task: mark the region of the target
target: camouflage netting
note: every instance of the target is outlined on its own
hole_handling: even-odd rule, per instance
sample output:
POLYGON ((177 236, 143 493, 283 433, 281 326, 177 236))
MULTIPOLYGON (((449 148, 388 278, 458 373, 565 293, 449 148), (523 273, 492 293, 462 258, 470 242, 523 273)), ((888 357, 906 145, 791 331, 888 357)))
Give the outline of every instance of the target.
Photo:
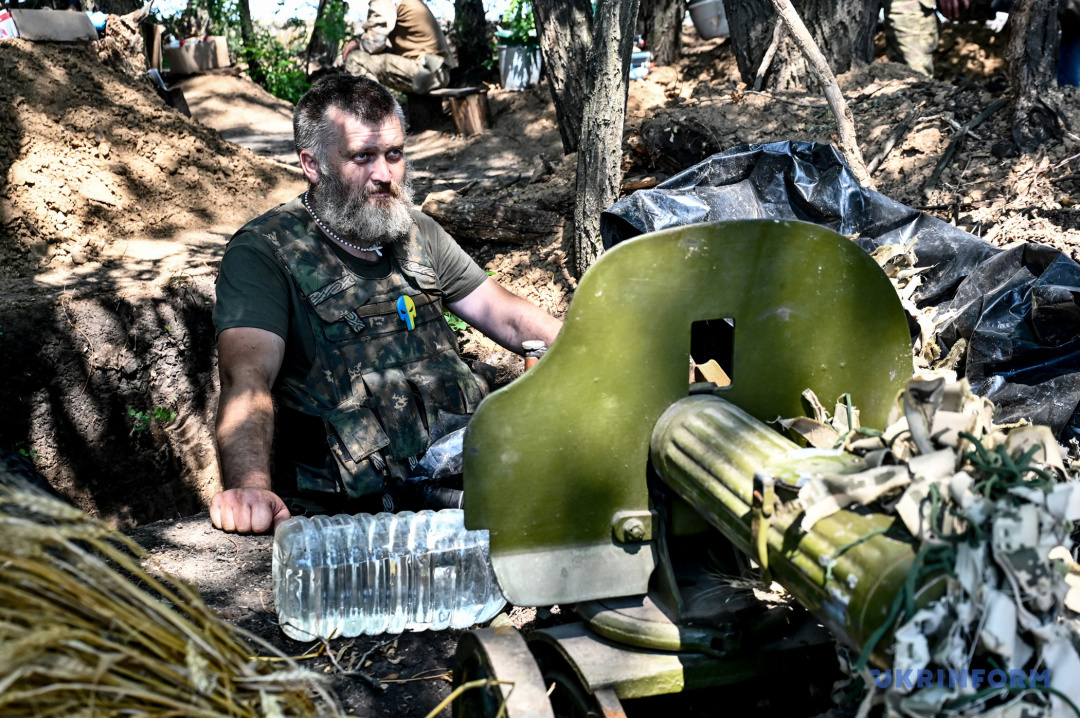
POLYGON ((1048 427, 1021 424, 994 426, 992 402, 973 394, 966 381, 949 383, 938 378, 912 381, 902 394, 884 432, 859 428, 857 413, 846 400, 838 402, 832 417, 810 392, 806 394, 815 416, 782 422, 817 448, 843 448, 864 458, 857 474, 809 477, 800 482, 798 499, 805 511, 802 530, 843 508, 860 505, 898 517, 890 531, 913 537, 919 550, 904 590, 896 597, 886 624, 869 640, 850 671, 871 688, 860 707, 860 717, 882 703, 886 716, 984 715, 1007 716, 1080 716, 1080 664, 1076 612, 1080 607, 1080 567, 1073 561, 1073 522, 1080 520, 1080 483, 1048 427), (868 657, 892 630, 892 671, 868 671, 868 657), (936 583, 944 594, 932 601, 918 600, 919 589, 936 583))

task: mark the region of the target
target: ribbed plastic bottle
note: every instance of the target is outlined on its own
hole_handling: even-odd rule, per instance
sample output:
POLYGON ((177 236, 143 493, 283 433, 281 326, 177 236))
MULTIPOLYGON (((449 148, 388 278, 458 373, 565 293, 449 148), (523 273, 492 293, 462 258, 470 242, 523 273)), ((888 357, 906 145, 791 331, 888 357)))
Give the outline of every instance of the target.
POLYGON ((462 509, 432 511, 304 517, 294 517, 282 523, 275 531, 273 558, 274 597, 280 625, 287 636, 302 641, 324 638, 466 627, 492 619, 506 603, 490 565, 488 531, 466 531, 462 509))

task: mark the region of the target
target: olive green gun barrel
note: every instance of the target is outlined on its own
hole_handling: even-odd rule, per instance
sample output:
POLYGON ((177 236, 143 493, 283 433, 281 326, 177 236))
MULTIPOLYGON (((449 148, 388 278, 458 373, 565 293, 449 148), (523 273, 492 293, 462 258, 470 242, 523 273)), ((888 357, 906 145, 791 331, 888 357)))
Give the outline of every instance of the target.
MULTIPOLYGON (((740 550, 752 557, 758 556, 757 540, 763 532, 770 575, 842 641, 861 651, 870 636, 888 620, 889 612, 912 566, 917 547, 880 533, 895 523, 888 515, 842 510, 817 522, 808 533, 800 530, 802 511, 777 501, 771 517, 763 524, 758 511, 760 530, 755 536, 753 503, 754 473, 770 465, 798 466, 799 447, 731 403, 712 395, 696 395, 676 402, 659 418, 651 438, 651 459, 662 479, 740 550)), ((870 660, 885 667, 890 662, 883 650, 891 641, 879 642, 870 660)))

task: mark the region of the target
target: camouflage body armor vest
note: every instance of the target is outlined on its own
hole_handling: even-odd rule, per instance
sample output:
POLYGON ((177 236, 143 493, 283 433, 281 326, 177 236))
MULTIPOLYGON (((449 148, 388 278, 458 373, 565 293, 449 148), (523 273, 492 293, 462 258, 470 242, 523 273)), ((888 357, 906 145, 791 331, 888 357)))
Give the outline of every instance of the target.
MULTIPOLYGON (((274 251, 306 299, 304 307, 315 338, 315 359, 304 381, 284 380, 274 389, 279 416, 290 413, 321 420, 329 449, 307 461, 293 459, 275 472, 294 473, 299 492, 347 493, 350 500, 382 491, 385 477, 403 478, 429 444, 429 430, 459 417, 462 426, 494 383, 494 368, 477 363, 475 369, 488 375, 478 377, 458 354, 456 337, 444 319, 435 270, 415 224, 407 242, 391 245, 390 274, 383 279, 360 278, 347 268, 316 230, 274 251), (408 295, 416 309, 413 329, 399 312, 398 299, 408 295)), ((286 443, 299 442, 307 432, 301 431, 280 437, 286 443)), ((300 454, 314 455, 304 447, 296 447, 300 454)))

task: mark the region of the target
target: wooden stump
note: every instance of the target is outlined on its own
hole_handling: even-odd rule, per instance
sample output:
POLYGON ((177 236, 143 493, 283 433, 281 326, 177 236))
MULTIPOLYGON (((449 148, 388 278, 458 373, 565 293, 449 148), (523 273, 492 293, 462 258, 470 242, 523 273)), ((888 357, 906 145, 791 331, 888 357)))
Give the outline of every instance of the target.
POLYGON ((486 99, 487 89, 482 87, 471 87, 467 88, 450 88, 433 91, 428 95, 442 99, 448 99, 451 107, 451 112, 457 132, 467 137, 482 133, 489 128, 489 114, 486 99))

